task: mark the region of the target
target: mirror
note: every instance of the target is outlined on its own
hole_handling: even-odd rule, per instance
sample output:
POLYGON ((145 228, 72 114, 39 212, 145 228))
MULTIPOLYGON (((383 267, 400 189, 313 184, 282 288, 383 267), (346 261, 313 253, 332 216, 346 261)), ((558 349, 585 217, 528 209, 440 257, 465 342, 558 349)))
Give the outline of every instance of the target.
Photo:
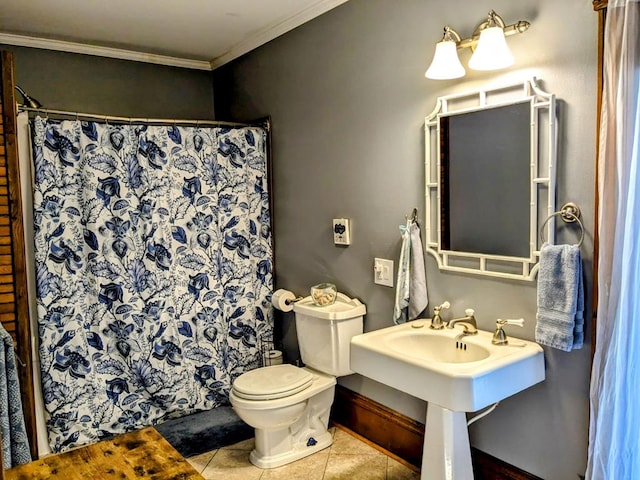
MULTIPOLYGON (((508 278, 532 280, 536 273, 539 254, 538 228, 555 209, 555 162, 557 138, 555 96, 540 90, 534 78, 524 82, 492 89, 439 97, 435 109, 425 120, 426 148, 426 250, 436 258, 440 269, 508 278)), ((550 228, 548 241, 552 241, 550 228)))

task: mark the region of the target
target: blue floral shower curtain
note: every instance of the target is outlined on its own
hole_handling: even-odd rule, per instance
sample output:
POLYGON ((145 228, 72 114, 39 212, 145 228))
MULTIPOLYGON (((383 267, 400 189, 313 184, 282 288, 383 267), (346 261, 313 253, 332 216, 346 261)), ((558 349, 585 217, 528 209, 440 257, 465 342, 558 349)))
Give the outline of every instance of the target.
POLYGON ((272 340, 272 255, 265 131, 258 127, 228 128, 189 128, 174 126, 125 125, 75 121, 54 121, 36 117, 33 122, 34 216, 38 314, 43 392, 51 447, 58 451, 175 417, 225 404, 233 378, 259 364, 259 340, 272 340))

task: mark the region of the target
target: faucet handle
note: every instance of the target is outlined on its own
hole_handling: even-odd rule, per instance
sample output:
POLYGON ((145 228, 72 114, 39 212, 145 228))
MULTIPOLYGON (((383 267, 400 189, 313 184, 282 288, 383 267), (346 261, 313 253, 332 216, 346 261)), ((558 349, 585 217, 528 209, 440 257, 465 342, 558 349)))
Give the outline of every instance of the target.
POLYGON ((434 307, 434 315, 431 321, 430 328, 432 329, 439 330, 443 328, 447 324, 440 318, 440 312, 442 308, 447 309, 450 307, 450 303, 447 300, 440 305, 434 307))
POLYGON ((468 309, 465 309, 465 315, 469 317, 474 316, 475 310, 470 308, 466 308, 468 309))
MULTIPOLYGON (((523 327, 524 321, 524 317, 519 319, 497 319, 496 324, 496 329, 493 336, 492 340, 492 344, 497 345, 506 345, 509 343, 506 334, 502 328, 506 325, 514 325, 518 326, 523 327)), ((514 346, 525 346, 524 342, 523 344, 514 346)))
POLYGON ((435 311, 437 308, 438 313, 441 309, 449 309, 450 307, 450 302, 448 301, 444 301, 442 304, 435 307, 434 308, 435 311))
POLYGON ((520 318, 518 319, 499 319, 498 318, 497 323, 502 326, 507 325, 515 325, 521 327, 523 327, 524 323, 524 318, 520 318))

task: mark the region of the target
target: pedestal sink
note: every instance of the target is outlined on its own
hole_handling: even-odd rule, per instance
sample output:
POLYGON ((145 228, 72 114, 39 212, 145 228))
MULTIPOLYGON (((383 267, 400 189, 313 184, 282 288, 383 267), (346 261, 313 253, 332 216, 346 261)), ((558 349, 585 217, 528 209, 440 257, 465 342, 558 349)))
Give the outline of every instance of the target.
POLYGON ((351 341, 351 370, 428 402, 425 437, 421 475, 421 480, 472 480, 473 476, 465 412, 477 411, 544 380, 545 376, 543 350, 537 343, 511 338, 507 345, 491 345, 492 333, 480 330, 477 335, 461 337, 459 328, 437 330, 429 329, 430 320, 417 320, 411 322, 355 336, 351 341))

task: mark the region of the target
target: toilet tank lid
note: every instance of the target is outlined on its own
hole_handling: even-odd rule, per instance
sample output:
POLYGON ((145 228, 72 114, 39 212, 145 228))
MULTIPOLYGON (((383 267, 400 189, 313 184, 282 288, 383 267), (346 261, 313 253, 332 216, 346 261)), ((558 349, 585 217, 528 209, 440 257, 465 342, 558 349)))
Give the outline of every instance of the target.
POLYGON ((333 304, 325 306, 316 306, 310 296, 304 298, 293 305, 294 312, 308 315, 316 318, 332 320, 344 320, 358 317, 366 314, 366 307, 356 298, 351 298, 341 293, 337 293, 336 300, 333 304))

